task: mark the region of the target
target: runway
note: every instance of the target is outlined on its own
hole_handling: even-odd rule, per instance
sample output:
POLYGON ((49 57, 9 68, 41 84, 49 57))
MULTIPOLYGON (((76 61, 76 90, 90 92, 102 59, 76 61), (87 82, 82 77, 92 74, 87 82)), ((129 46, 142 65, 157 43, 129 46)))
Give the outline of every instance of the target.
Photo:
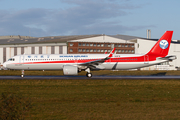
POLYGON ((92 78, 88 78, 85 76, 30 76, 26 75, 28 76, 24 76, 24 78, 22 78, 19 76, 0 76, 0 80, 28 80, 26 79, 31 80, 55 80, 53 79, 58 80, 68 79, 70 80, 74 79, 75 80, 79 79, 82 80, 90 80, 92 79, 97 80, 108 79, 112 79, 125 80, 123 79, 132 80, 143 80, 141 79, 146 80, 167 80, 169 79, 180 80, 180 76, 120 76, 106 75, 108 76, 104 75, 94 76, 92 78))

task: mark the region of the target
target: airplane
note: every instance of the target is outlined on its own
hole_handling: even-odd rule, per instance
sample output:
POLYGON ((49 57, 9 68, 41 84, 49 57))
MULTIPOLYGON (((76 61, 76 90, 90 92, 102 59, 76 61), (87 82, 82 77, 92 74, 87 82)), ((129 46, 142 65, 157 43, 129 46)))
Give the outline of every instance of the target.
POLYGON ((137 54, 114 54, 115 50, 115 48, 109 53, 111 54, 32 54, 26 55, 24 54, 15 56, 9 59, 3 65, 4 68, 16 70, 21 70, 22 72, 21 77, 24 77, 24 70, 63 70, 64 75, 78 75, 78 73, 82 71, 87 71, 86 76, 90 78, 92 75, 91 70, 123 70, 136 69, 150 66, 155 65, 176 59, 176 56, 167 56, 171 42, 173 31, 166 31, 164 34, 157 42, 152 48, 150 51, 145 54, 141 55, 137 54))

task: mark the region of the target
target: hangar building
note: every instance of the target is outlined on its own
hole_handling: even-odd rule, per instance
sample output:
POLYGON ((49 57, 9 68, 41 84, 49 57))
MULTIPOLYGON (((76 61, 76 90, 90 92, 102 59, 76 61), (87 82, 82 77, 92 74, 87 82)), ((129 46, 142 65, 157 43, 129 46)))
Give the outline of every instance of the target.
POLYGON ((93 54, 97 54, 110 53, 110 52, 115 46, 116 50, 116 54, 133 54, 135 53, 135 49, 134 42, 131 42, 120 38, 116 38, 112 36, 101 35, 101 36, 94 37, 83 39, 78 40, 74 40, 68 41, 68 54, 86 54, 88 53, 93 54))

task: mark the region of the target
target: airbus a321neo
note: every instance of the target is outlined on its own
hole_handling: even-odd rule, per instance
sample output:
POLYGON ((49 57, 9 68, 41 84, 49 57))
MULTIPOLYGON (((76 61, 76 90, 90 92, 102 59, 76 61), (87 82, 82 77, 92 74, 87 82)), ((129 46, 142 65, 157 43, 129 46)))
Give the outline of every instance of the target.
POLYGON ((143 55, 133 54, 114 54, 115 50, 115 48, 112 50, 110 54, 34 54, 26 55, 24 54, 15 56, 9 59, 3 65, 6 69, 22 70, 22 74, 21 77, 24 77, 24 70, 63 70, 64 75, 78 75, 78 72, 82 71, 86 71, 87 72, 86 76, 88 77, 92 77, 91 70, 121 70, 136 69, 140 68, 154 65, 169 61, 176 59, 176 56, 167 56, 171 42, 173 31, 166 31, 164 34, 157 42, 152 48, 149 52, 143 55))

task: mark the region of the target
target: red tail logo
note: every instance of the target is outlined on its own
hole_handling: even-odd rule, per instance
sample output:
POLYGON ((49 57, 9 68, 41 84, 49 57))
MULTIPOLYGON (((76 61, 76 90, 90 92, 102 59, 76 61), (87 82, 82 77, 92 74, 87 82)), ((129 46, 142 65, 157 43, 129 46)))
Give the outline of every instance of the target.
POLYGON ((168 55, 169 48, 170 46, 173 33, 173 31, 166 31, 164 34, 153 47, 146 55, 151 55, 159 57, 164 57, 168 55))

